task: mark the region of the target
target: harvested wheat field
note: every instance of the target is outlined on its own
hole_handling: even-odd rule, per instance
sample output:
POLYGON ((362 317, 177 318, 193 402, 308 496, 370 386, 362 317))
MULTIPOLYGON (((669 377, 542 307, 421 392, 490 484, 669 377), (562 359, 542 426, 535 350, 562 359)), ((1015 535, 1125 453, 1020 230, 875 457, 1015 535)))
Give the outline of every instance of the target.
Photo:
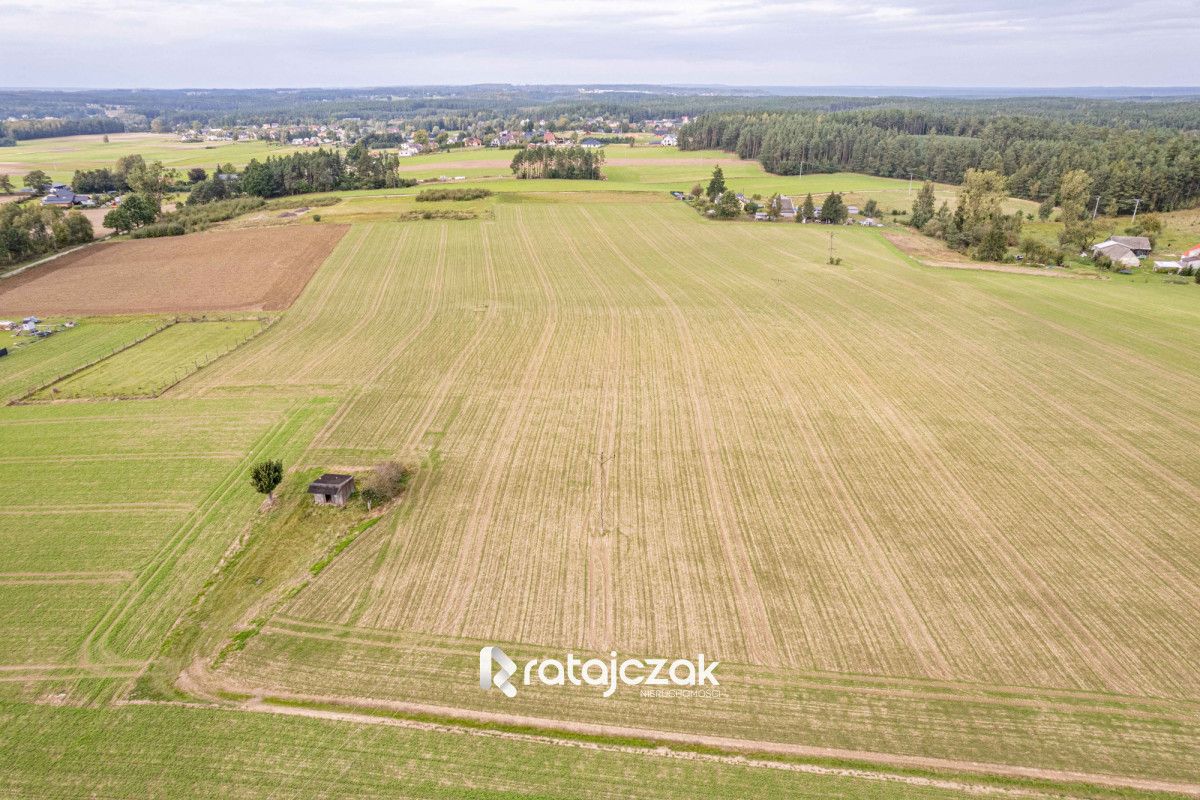
POLYGON ((1200 359, 1175 339, 1198 321, 1192 297, 1162 287, 919 268, 869 230, 838 231, 839 266, 827 265, 828 233, 813 226, 709 225, 681 204, 579 204, 499 203, 495 222, 357 225, 280 325, 181 386, 180 395, 207 398, 320 391, 341 398, 297 468, 365 469, 382 457, 423 465, 403 508, 353 540, 210 676, 217 688, 237 693, 441 709, 688 733, 717 730, 755 745, 893 754, 931 768, 946 761, 1196 782, 1200 760, 1200 552, 1195 537, 1199 426, 1171 404, 1200 387, 1200 359), (712 655, 722 660, 722 697, 693 702, 522 686, 518 700, 481 692, 470 676, 480 643, 497 642, 520 660, 557 652, 712 655))
POLYGON ((281 310, 290 306, 316 270, 342 238, 347 228, 331 224, 206 232, 184 236, 97 244, 0 281, 0 314, 87 315, 184 312, 281 310))

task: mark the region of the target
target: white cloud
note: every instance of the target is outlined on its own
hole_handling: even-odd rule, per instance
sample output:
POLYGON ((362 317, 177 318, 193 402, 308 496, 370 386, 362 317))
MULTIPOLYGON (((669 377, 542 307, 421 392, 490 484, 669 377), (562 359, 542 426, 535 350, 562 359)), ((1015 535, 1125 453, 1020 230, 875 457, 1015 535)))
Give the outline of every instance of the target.
POLYGON ((1059 0, 980 0, 971 6, 947 0, 904 0, 856 6, 830 0, 655 0, 561 0, 557 2, 453 0, 438 3, 379 0, 215 0, 198 4, 157 0, 112 0, 104 4, 49 3, 42 0, 0 0, 0 27, 5 33, 5 64, 0 86, 267 86, 506 82, 957 85, 1200 85, 1200 66, 1189 58, 1097 58, 1097 53, 1185 53, 1196 13, 1196 0, 1059 0), (46 59, 48 51, 70 58, 46 59))

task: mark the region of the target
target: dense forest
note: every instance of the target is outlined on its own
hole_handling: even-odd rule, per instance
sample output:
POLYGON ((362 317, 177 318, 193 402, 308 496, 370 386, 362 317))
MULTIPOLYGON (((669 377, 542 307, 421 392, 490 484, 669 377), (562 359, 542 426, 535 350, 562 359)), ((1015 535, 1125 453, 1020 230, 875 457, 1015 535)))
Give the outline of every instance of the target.
POLYGON ((1081 169, 1090 175, 1103 210, 1113 213, 1131 210, 1137 197, 1142 209, 1169 210, 1194 204, 1200 197, 1200 137, 1193 128, 1200 103, 1164 103, 1155 116, 1162 126, 1131 127, 1117 114, 1107 126, 1078 120, 1094 117, 1094 103, 1075 101, 1076 110, 1069 113, 1063 104, 1048 101, 1044 113, 998 115, 978 113, 977 104, 941 103, 927 111, 909 108, 865 109, 836 113, 709 114, 684 126, 679 133, 680 146, 686 149, 720 148, 760 161, 768 171, 779 174, 851 171, 896 178, 914 177, 955 184, 962 183, 968 169, 993 170, 1007 177, 1012 195, 1040 200, 1057 193, 1063 174, 1081 169))

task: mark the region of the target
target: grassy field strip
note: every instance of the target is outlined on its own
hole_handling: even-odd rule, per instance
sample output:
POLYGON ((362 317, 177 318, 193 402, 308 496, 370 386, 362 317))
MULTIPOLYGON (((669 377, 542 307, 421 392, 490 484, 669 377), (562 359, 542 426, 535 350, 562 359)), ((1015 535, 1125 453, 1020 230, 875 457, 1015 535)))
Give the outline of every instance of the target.
POLYGON ((107 610, 85 638, 81 652, 82 663, 114 657, 119 652, 136 657, 147 657, 157 641, 181 612, 186 598, 197 590, 208 571, 197 565, 207 563, 213 565, 232 537, 219 522, 230 519, 232 507, 235 520, 254 500, 253 492, 245 482, 246 471, 256 460, 282 451, 293 437, 306 430, 306 424, 325 404, 317 399, 304 404, 292 403, 280 416, 277 422, 257 439, 246 454, 208 494, 166 542, 150 568, 139 575, 107 610), (197 539, 217 539, 219 534, 227 536, 224 541, 204 541, 202 546, 197 545, 197 539))
MULTIPOLYGON (((0 447, 8 456, 0 466, 0 481, 40 487, 35 497, 0 508, 0 545, 6 554, 0 589, 0 631, 7 643, 0 661, 17 665, 72 662, 90 627, 161 547, 163 536, 190 512, 201 495, 195 485, 218 479, 231 462, 224 453, 263 412, 243 404, 241 411, 211 404, 53 408, 39 404, 5 408, 0 414, 0 447), (104 449, 120 447, 120 459, 105 459, 104 449), (159 459, 156 454, 175 445, 174 457, 159 459), (222 446, 204 451, 203 443, 220 442, 222 446)), ((126 658, 104 659, 91 674, 129 667, 126 658)))
POLYGON ((571 742, 530 735, 498 734, 451 726, 332 711, 322 716, 288 712, 286 706, 262 707, 258 713, 182 705, 136 704, 110 710, 24 706, 0 706, 0 751, 10 755, 0 779, 0 794, 23 797, 91 793, 112 797, 159 795, 225 799, 295 794, 328 797, 399 797, 462 796, 457 787, 484 787, 492 795, 568 796, 587 800, 615 795, 656 800, 702 797, 786 796, 806 800, 831 797, 878 798, 885 789, 888 797, 928 799, 962 797, 964 782, 976 792, 1025 797, 1063 796, 1036 786, 947 780, 954 788, 942 788, 938 779, 917 775, 889 775, 841 767, 761 765, 713 755, 605 745, 585 740, 571 742), (182 729, 189 735, 178 740, 165 738, 161 732, 182 729), (35 746, 9 747, 18 740, 35 746))
POLYGON ((98 362, 64 377, 28 396, 34 400, 93 398, 133 398, 154 397, 262 332, 265 328, 260 320, 232 320, 228 321, 181 321, 162 329, 133 347, 124 349, 98 362))
MULTIPOLYGON (((686 702, 641 697, 634 689, 605 700, 587 689, 569 690, 566 706, 561 691, 522 686, 518 709, 469 685, 476 643, 417 634, 327 626, 277 616, 238 658, 240 665, 223 685, 231 692, 259 696, 300 696, 313 703, 326 702, 369 708, 377 704, 461 709, 464 719, 481 714, 493 720, 539 719, 539 727, 566 729, 617 726, 661 731, 685 735, 720 730, 726 747, 772 752, 771 743, 832 751, 878 754, 878 763, 893 763, 882 753, 991 767, 1003 775, 1044 768, 1128 778, 1154 777, 1195 784, 1194 759, 1197 754, 1200 714, 1164 703, 1148 704, 1140 698, 1094 697, 1066 702, 1034 695, 999 694, 984 686, 962 691, 955 687, 874 686, 864 690, 848 678, 782 673, 742 664, 725 664, 721 698, 686 702), (337 664, 344 688, 332 693, 323 688, 323 672, 337 664), (764 732, 760 709, 770 707, 776 733, 768 741, 754 734, 764 732), (1137 765, 1162 749, 1152 773, 1137 765), (1125 699, 1132 713, 1123 714, 1125 699)), ((542 648, 504 642, 505 650, 520 658, 537 657, 542 648)))
POLYGON ((115 571, 111 572, 33 572, 0 572, 0 585, 9 584, 49 584, 72 583, 123 583, 133 578, 133 571, 115 571))
MULTIPOLYGON (((513 726, 636 741, 677 743, 686 747, 731 748, 735 751, 795 758, 818 758, 877 766, 929 770, 952 774, 970 770, 978 780, 1001 777, 1072 784, 1079 790, 1091 783, 1090 792, 1127 789, 1200 796, 1200 784, 1131 779, 1071 771, 1014 768, 1007 765, 968 763, 821 748, 772 746, 768 743, 737 742, 716 736, 690 734, 663 737, 660 732, 616 726, 574 726, 554 720, 481 714, 463 714, 459 709, 380 703, 352 706, 360 711, 342 711, 319 707, 321 698, 289 696, 244 704, 244 710, 326 719, 406 725, 415 723, 393 717, 374 717, 361 711, 366 708, 490 723, 500 727, 513 726)), ((972 795, 997 793, 1012 796, 1045 796, 1041 792, 1009 786, 995 787, 949 778, 906 776, 860 768, 832 767, 708 752, 674 751, 662 745, 654 751, 660 756, 741 764, 760 769, 777 769, 903 783, 959 791, 972 795)), ((566 746, 584 746, 624 752, 648 752, 645 748, 589 743, 509 731, 466 728, 464 732, 507 739, 521 738, 566 746)))
POLYGON ((154 333, 164 323, 156 318, 135 318, 117 321, 84 320, 76 328, 10 351, 9 355, 0 360, 0 400, 7 402, 31 393, 63 376, 115 353, 154 333))

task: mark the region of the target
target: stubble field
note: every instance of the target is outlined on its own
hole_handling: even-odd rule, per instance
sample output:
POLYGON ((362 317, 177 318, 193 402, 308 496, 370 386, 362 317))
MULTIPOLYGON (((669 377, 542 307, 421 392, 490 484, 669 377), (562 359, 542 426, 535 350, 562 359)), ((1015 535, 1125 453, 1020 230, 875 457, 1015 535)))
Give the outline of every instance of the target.
MULTIPOLYGON (((342 205, 349 230, 277 325, 153 400, 2 409, 6 482, 37 488, 0 517, 12 564, 0 577, 0 632, 20 646, 3 652, 0 699, 89 705, 178 698, 168 687, 185 667, 181 689, 213 700, 242 697, 497 723, 723 738, 703 744, 801 758, 851 758, 895 769, 990 771, 1047 780, 1200 791, 1200 541, 1199 424, 1180 407, 1200 386, 1200 359, 1185 341, 1200 319, 1192 288, 924 269, 870 230, 837 229, 833 267, 825 227, 706 223, 682 204, 610 193, 506 197, 479 221, 389 222, 382 197, 365 223, 342 205), (386 457, 417 467, 404 500, 314 573, 306 568, 325 552, 308 542, 261 537, 246 468, 263 456, 282 456, 290 471, 364 469, 386 457), (477 649, 494 642, 519 659, 575 652, 721 659, 720 698, 646 698, 624 689, 609 701, 587 688, 525 688, 512 700, 477 689, 477 649), (237 630, 249 631, 225 657, 214 657, 237 630), (227 576, 213 570, 235 553, 227 576)), ((371 763, 391 735, 353 725, 371 763)), ((137 731, 181 711, 119 711, 137 731)), ((45 736, 57 722, 19 708, 12 717, 45 736)), ((334 735, 328 721, 288 722, 298 736, 334 735)), ((115 717, 80 719, 90 730, 118 724, 115 717)), ((1 384, 15 393, 47 370, 1 384)), ((269 229, 285 232, 329 230, 325 223, 269 229)), ((194 748, 185 754, 203 775, 207 756, 194 748)))
POLYGON ((478 694, 464 677, 479 642, 499 641, 527 656, 552 648, 678 655, 708 652, 729 664, 731 701, 714 704, 594 703, 577 695, 529 696, 542 714, 687 729, 722 718, 739 736, 943 757, 1123 773, 1141 771, 1121 750, 1170 745, 1148 773, 1194 779, 1197 685, 1197 546, 1187 532, 1197 520, 1197 424, 1173 407, 1200 382, 1197 359, 1176 340, 1196 319, 1188 298, 1168 287, 1115 288, 1001 275, 957 275, 919 270, 869 231, 838 232, 839 267, 824 265, 828 235, 796 226, 706 225, 680 206, 614 203, 499 205, 495 223, 357 226, 279 329, 184 387, 185 394, 216 397, 270 383, 282 392, 329 391, 346 397, 311 445, 306 464, 368 465, 382 456, 429 462, 404 508, 355 542, 227 668, 230 682, 248 690, 431 703, 503 712, 505 701, 478 694), (1004 743, 1030 704, 1041 711, 1019 747, 1004 743), (458 682, 413 679, 424 661, 460 676, 458 682), (1146 715, 1137 733, 1109 729, 1133 709, 1146 715), (892 725, 863 724, 873 705, 889 703, 892 725), (807 691, 830 692, 824 713, 807 691))

